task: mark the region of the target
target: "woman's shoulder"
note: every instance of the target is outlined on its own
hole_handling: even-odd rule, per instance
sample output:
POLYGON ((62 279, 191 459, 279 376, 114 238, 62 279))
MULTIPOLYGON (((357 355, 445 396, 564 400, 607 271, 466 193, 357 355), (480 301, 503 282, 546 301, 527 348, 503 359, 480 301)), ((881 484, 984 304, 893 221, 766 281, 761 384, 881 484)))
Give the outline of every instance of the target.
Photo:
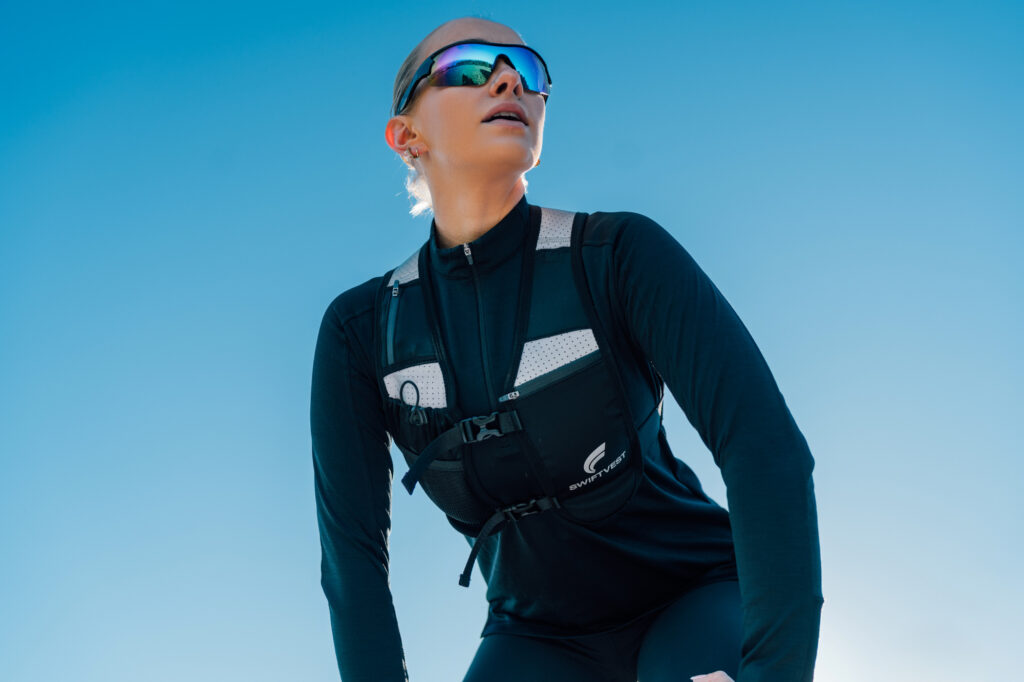
POLYGON ((583 234, 584 244, 614 244, 623 239, 633 239, 644 236, 652 232, 664 232, 664 228, 646 214, 635 211, 621 210, 623 211, 597 211, 589 213, 583 234))
POLYGON ((616 261, 639 259, 645 261, 659 254, 663 256, 666 249, 673 252, 687 252, 680 241, 667 229, 657 221, 641 211, 597 211, 589 213, 582 235, 582 245, 592 247, 607 247, 606 252, 612 254, 616 261))
POLYGON ((352 320, 372 314, 374 308, 376 295, 382 285, 385 275, 379 275, 368 279, 337 294, 328 305, 324 315, 325 320, 329 318, 337 327, 342 328, 348 325, 352 320))
POLYGON ((327 306, 322 317, 321 329, 327 327, 351 339, 358 339, 361 344, 369 347, 373 333, 373 316, 378 295, 383 287, 391 278, 395 271, 409 261, 408 256, 405 262, 391 265, 383 274, 371 277, 337 294, 327 306))

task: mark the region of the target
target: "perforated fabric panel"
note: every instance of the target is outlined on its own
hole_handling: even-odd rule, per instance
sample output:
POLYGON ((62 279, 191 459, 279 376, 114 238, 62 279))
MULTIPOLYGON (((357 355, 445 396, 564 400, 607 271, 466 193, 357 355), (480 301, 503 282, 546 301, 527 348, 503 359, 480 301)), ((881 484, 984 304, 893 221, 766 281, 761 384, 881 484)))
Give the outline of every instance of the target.
POLYGON ((419 248, 414 253, 395 269, 387 286, 393 286, 396 280, 402 284, 407 283, 419 278, 418 268, 419 248))
POLYGON ((598 346, 592 330, 588 328, 564 333, 532 341, 525 343, 515 385, 515 387, 597 350, 598 346))
POLYGON ((541 223, 536 249, 550 249, 570 246, 571 233, 574 216, 574 212, 542 207, 541 223))
POLYGON ((417 405, 416 398, 418 388, 419 396, 418 406, 422 407, 441 408, 447 407, 446 394, 443 377, 439 363, 434 362, 408 367, 385 375, 384 382, 388 395, 392 398, 399 399, 409 405, 417 405), (400 393, 400 389, 406 381, 410 381, 416 386, 405 384, 404 395, 400 393))

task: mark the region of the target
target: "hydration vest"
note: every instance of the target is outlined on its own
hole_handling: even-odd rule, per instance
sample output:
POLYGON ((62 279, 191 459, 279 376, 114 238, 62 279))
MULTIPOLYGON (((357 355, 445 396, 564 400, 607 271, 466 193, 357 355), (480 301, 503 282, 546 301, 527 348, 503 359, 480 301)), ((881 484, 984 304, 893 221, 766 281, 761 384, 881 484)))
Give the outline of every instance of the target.
MULTIPOLYGON (((410 468, 401 481, 411 495, 418 482, 456 530, 475 539, 459 583, 468 587, 473 563, 484 538, 525 517, 540 513, 561 516, 566 522, 597 526, 609 521, 634 497, 644 473, 644 454, 658 448, 664 390, 659 376, 645 385, 652 390, 626 392, 621 365, 593 305, 583 268, 581 245, 587 214, 532 206, 524 244, 536 246, 524 252, 522 283, 516 321, 511 385, 500 386, 488 414, 464 415, 454 403, 454 374, 441 337, 435 294, 427 261, 430 240, 386 276, 375 300, 377 378, 382 394, 387 430, 410 468)), ((468 263, 472 265, 471 247, 463 244, 468 263)))

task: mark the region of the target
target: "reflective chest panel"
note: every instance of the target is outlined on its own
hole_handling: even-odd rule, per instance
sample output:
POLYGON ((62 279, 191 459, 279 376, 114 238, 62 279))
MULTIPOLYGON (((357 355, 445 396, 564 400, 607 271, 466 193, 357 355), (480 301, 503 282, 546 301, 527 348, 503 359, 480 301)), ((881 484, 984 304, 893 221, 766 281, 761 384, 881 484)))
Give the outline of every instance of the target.
POLYGON ((411 494, 418 483, 459 532, 477 537, 459 582, 466 587, 481 539, 528 515, 545 512, 558 515, 570 523, 601 524, 622 510, 636 492, 643 474, 643 452, 653 448, 661 426, 661 396, 646 391, 640 404, 629 404, 622 375, 587 290, 580 246, 586 215, 542 207, 539 229, 531 219, 525 243, 535 247, 524 253, 522 284, 515 328, 512 382, 492 398, 492 412, 479 415, 461 415, 454 403, 454 374, 441 339, 433 285, 427 265, 428 243, 391 272, 377 298, 377 369, 388 430, 410 468, 401 481, 411 494))

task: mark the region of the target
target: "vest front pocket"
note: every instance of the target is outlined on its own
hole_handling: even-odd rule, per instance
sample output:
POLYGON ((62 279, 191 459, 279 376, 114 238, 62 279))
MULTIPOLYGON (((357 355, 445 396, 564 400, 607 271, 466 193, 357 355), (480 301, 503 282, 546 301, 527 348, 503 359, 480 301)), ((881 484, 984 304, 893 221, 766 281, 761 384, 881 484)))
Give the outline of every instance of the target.
POLYGON ((634 458, 641 455, 632 451, 629 419, 623 412, 609 367, 599 349, 522 383, 516 395, 510 392, 507 406, 516 408, 524 427, 524 442, 551 492, 563 503, 563 515, 580 522, 595 522, 611 516, 628 502, 636 487, 634 458))

